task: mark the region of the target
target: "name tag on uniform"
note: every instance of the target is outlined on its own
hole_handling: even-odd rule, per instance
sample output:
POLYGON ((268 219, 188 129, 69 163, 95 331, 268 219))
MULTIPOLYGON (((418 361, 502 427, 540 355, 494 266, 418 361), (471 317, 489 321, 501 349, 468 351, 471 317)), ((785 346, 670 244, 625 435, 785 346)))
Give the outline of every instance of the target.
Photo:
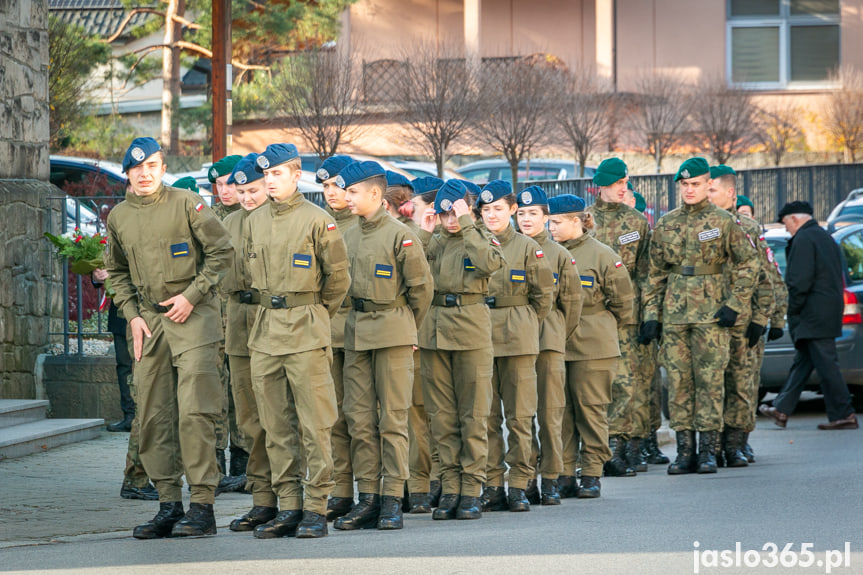
POLYGON ((620 245, 625 245, 637 241, 641 238, 639 231, 635 231, 620 236, 618 238, 620 245))
POLYGON ((524 270, 511 270, 510 275, 510 281, 517 283, 524 283, 526 280, 526 274, 524 270))
POLYGON ((558 282, 559 278, 559 274, 557 273, 553 273, 553 283, 556 285, 558 282))
POLYGON ((380 264, 376 264, 374 272, 375 277, 386 278, 392 278, 393 272, 393 266, 389 265, 380 264))
POLYGON ((292 259, 292 263, 293 267, 307 268, 311 267, 312 260, 311 255, 299 254, 294 254, 292 259))
POLYGON ((188 256, 189 254, 189 249, 187 241, 182 243, 174 244, 170 246, 171 254, 173 258, 188 256))
POLYGON ((698 237, 699 241, 704 242, 713 240, 718 238, 722 235, 718 228, 714 228, 706 231, 699 232, 698 237))
POLYGON ((464 258, 464 270, 471 271, 472 271, 476 270, 476 266, 472 264, 471 260, 468 258, 464 258))
POLYGON ((589 276, 581 275, 580 278, 581 283, 582 287, 587 287, 591 288, 594 287, 594 283, 595 279, 594 276, 589 276))

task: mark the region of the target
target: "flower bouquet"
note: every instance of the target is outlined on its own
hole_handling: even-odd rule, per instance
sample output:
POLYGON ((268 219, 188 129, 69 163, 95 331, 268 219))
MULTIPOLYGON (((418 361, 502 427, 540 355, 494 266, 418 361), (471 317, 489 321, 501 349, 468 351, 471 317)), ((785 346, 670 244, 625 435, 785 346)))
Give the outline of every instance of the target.
MULTIPOLYGON (((74 273, 81 275, 87 275, 96 270, 104 267, 104 258, 107 242, 107 237, 97 233, 90 236, 83 234, 77 226, 72 232, 67 232, 59 236, 45 232, 44 236, 57 247, 57 252, 60 257, 68 259, 69 263, 69 269, 74 273)), ((114 295, 110 285, 110 277, 104 281, 105 292, 110 296, 114 295)))

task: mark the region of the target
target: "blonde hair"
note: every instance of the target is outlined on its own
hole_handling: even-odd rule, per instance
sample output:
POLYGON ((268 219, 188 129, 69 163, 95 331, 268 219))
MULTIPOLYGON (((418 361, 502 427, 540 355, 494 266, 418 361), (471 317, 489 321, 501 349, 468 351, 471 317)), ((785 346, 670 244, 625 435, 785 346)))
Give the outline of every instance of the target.
POLYGON ((583 211, 581 212, 569 212, 558 214, 557 215, 563 216, 567 218, 572 220, 576 220, 576 219, 580 221, 584 230, 587 231, 593 229, 595 226, 594 218, 590 212, 583 211))
POLYGON ((284 163, 284 166, 291 172, 302 171, 302 162, 301 158, 297 157, 284 163))

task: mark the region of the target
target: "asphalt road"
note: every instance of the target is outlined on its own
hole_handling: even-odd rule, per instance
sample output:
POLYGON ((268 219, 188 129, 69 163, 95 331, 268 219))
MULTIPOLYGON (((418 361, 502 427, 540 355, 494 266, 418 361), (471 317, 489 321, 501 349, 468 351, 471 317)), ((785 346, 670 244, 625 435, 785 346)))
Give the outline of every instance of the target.
POLYGON ((825 420, 820 400, 801 404, 803 412, 793 417, 784 431, 761 419, 751 439, 759 461, 745 470, 721 469, 717 475, 668 477, 663 466, 652 466, 650 471, 635 478, 604 478, 601 500, 565 500, 560 507, 534 507, 530 513, 488 513, 479 521, 435 522, 428 516, 406 516, 406 529, 396 532, 339 532, 331 529, 329 537, 319 540, 254 540, 250 534, 233 534, 226 527, 233 513, 239 514, 251 504, 249 495, 227 494, 216 499, 219 535, 202 539, 138 541, 131 538, 131 527, 153 516, 155 503, 120 500, 117 494, 120 474, 116 470, 123 454, 123 435, 105 433, 102 439, 0 463, 0 571, 103 574, 128 573, 303 573, 397 574, 412 573, 624 573, 631 574, 800 572, 805 573, 863 573, 863 539, 859 521, 863 507, 863 431, 818 432, 816 424, 825 420), (707 566, 715 559, 710 550, 731 550, 727 559, 734 566, 736 544, 740 542, 740 559, 758 567, 721 567, 707 566), (809 569, 763 566, 784 558, 787 565, 812 559, 809 569), (761 550, 770 542, 779 546, 775 558, 767 551, 745 555, 746 550, 761 550), (813 551, 811 559, 801 549, 813 551), (790 543, 789 553, 779 554, 790 543))

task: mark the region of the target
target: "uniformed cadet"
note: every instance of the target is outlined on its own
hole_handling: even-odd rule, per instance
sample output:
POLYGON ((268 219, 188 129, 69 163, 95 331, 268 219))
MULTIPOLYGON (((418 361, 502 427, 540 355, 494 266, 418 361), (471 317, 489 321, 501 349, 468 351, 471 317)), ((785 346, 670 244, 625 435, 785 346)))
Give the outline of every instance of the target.
POLYGON ((583 297, 577 266, 573 265, 568 251, 552 240, 546 229, 548 218, 548 200, 544 191, 539 186, 530 186, 521 191, 517 197, 518 205, 517 222, 522 233, 538 243, 553 273, 554 283, 552 309, 540 324, 539 341, 539 352, 536 362, 537 384, 537 421, 533 426, 532 463, 542 475, 539 504, 548 505, 560 505, 560 497, 557 486, 557 480, 563 469, 562 419, 566 405, 565 382, 565 358, 566 344, 574 335, 580 316, 583 297))
POLYGON ((105 262, 116 293, 114 301, 129 323, 132 336, 140 427, 140 456, 159 493, 160 510, 152 520, 135 528, 132 535, 138 539, 216 534, 216 525, 212 507, 219 475, 215 451, 215 422, 221 411, 221 387, 217 364, 217 348, 222 336, 219 302, 214 290, 229 266, 234 252, 228 234, 217 217, 195 193, 163 186, 161 180, 166 170, 160 146, 153 138, 136 138, 122 161, 133 191, 108 216, 107 227, 110 250, 105 262), (189 512, 184 514, 181 493, 183 473, 192 489, 189 512))
POLYGON ((628 168, 620 158, 609 158, 600 163, 592 179, 600 191, 595 203, 586 209, 594 220, 593 237, 615 251, 627 269, 635 295, 633 312, 628 322, 618 324, 618 337, 621 355, 617 364, 617 371, 612 387, 612 398, 608 415, 609 440, 612 457, 603 467, 607 476, 634 476, 637 471, 647 472, 647 462, 641 452, 641 443, 649 434, 643 426, 635 427, 636 412, 647 404, 651 380, 645 377, 642 364, 644 359, 638 340, 639 330, 641 285, 647 280, 649 229, 647 219, 638 211, 625 205, 623 201, 627 191, 628 168))
POLYGON ((419 341, 424 398, 435 444, 439 453, 442 490, 439 504, 432 515, 434 520, 479 519, 481 515, 480 495, 485 482, 488 450, 487 425, 492 395, 493 356, 490 311, 485 304, 490 276, 503 265, 503 255, 498 240, 475 227, 469 205, 464 201, 465 187, 457 180, 449 180, 439 189, 432 208, 424 211, 420 235, 435 283, 435 292, 430 311, 420 328, 419 341))
POLYGON ((273 487, 278 497, 280 511, 274 519, 255 528, 255 538, 270 538, 294 535, 299 538, 321 537, 327 534, 326 513, 327 499, 333 487, 331 429, 337 418, 336 398, 331 371, 331 319, 344 299, 350 283, 345 244, 334 220, 297 191, 297 184, 301 175, 301 163, 295 146, 288 144, 271 144, 256 160, 256 169, 262 172, 271 202, 248 216, 244 228, 244 242, 254 289, 260 292, 261 301, 249 338, 253 390, 257 401, 271 467, 273 487), (295 417, 299 422, 300 434, 294 428, 295 417), (301 465, 301 449, 304 455, 305 466, 301 465))
POLYGON ((570 265, 577 266, 584 298, 579 324, 573 337, 566 342, 566 409, 563 422, 563 442, 564 474, 567 484, 575 485, 576 452, 581 453, 582 481, 576 492, 577 498, 596 498, 601 496, 601 476, 604 464, 611 456, 608 441, 608 412, 620 349, 618 342, 618 325, 632 321, 634 292, 627 269, 613 250, 589 234, 594 225, 592 215, 585 211, 585 200, 570 194, 549 198, 549 227, 552 237, 570 252, 570 265))
POLYGON ((551 266, 546 263, 543 252, 537 242, 515 231, 510 221, 517 209, 516 197, 509 182, 494 179, 483 188, 476 203, 486 227, 501 244, 505 260, 504 265, 490 277, 489 296, 486 301, 491 310, 494 365, 492 384, 493 394, 488 426, 489 444, 486 488, 483 494, 483 509, 488 511, 507 510, 518 512, 531 510, 525 492, 530 481, 535 479, 535 469, 532 463, 532 423, 537 407, 537 387, 536 362, 539 351, 539 325, 551 310, 554 286, 551 266), (504 491, 504 475, 509 466, 509 490, 504 491), (505 418, 508 432, 505 449, 502 426, 505 418))
MULTIPOLYGON (((711 185, 708 189, 708 197, 711 203, 732 213, 738 220, 743 229, 747 239, 758 251, 757 283, 749 305, 744 308, 738 316, 734 327, 729 329, 730 337, 729 361, 725 370, 723 419, 724 429, 717 455, 717 466, 746 467, 749 462, 743 453, 747 433, 755 429, 755 411, 757 404, 757 395, 753 396, 752 384, 755 355, 753 350, 767 330, 768 319, 773 307, 774 289, 768 259, 768 246, 761 237, 759 225, 753 220, 736 212, 736 172, 728 165, 717 165, 710 168, 711 185)), ((732 271, 726 268, 726 275, 732 271)))
POLYGON ((402 499, 409 474, 408 414, 413 386, 413 348, 417 343, 417 329, 430 306, 434 287, 430 272, 418 238, 408 227, 391 217, 383 206, 384 194, 387 187, 385 170, 376 162, 365 161, 350 164, 340 172, 336 182, 344 189, 351 211, 360 218, 359 223, 345 232, 351 276, 350 296, 352 305, 345 326, 344 411, 351 440, 351 458, 357 480, 359 499, 352 511, 334 522, 335 529, 349 530, 374 527, 380 530, 402 529, 402 499))
POLYGON ((680 183, 683 206, 664 215, 657 223, 651 239, 648 289, 644 297, 644 319, 640 340, 648 344, 662 335, 660 363, 666 368, 669 378, 669 409, 672 429, 676 431, 678 456, 668 469, 669 474, 716 473, 715 448, 722 425, 724 373, 729 357, 729 328, 734 326, 738 316, 751 301, 757 273, 757 255, 734 216, 710 203, 706 197, 710 182, 709 166, 703 158, 695 157, 683 162, 674 179, 680 183), (697 456, 695 442, 695 431, 700 432, 697 456), (732 267, 732 274, 724 274, 727 267, 732 267))
MULTIPOLYGON (((354 506, 354 476, 351 461, 350 437, 343 411, 344 390, 343 385, 343 374, 345 353, 343 339, 344 327, 349 309, 350 299, 346 298, 331 320, 332 348, 332 373, 337 403, 337 419, 332 429, 332 453, 334 469, 333 476, 334 485, 327 507, 327 520, 331 521, 348 513, 354 506)), ((322 184, 327 213, 334 219, 341 234, 358 222, 358 217, 350 212, 345 199, 345 191, 336 184, 336 178, 341 170, 354 160, 347 155, 336 155, 326 159, 316 173, 316 181, 322 184)))
POLYGON ((436 195, 438 191, 444 184, 444 180, 432 176, 418 177, 410 182, 414 191, 414 196, 411 202, 414 204, 413 217, 414 221, 420 226, 422 225, 422 219, 427 210, 434 207, 436 195))
MULTIPOLYGON (((269 460, 267 456, 264 431, 261 426, 257 402, 253 392, 248 341, 249 333, 257 313, 260 294, 251 288, 251 278, 247 269, 247 260, 243 242, 243 229, 248 215, 265 204, 268 200, 262 173, 255 171, 256 152, 242 158, 234 167, 227 180, 228 184, 234 186, 239 205, 243 208, 228 215, 223 222, 235 247, 233 262, 220 286, 221 291, 226 301, 225 316, 226 320, 225 351, 230 363, 231 390, 238 426, 249 443, 247 462, 241 474, 247 477, 246 489, 252 493, 253 507, 249 512, 231 522, 229 528, 233 531, 251 531, 258 525, 274 519, 277 513, 277 498, 273 490, 269 460)), ((232 451, 232 467, 234 455, 232 451)))
MULTIPOLYGON (((439 460, 431 438, 430 422, 426 412, 422 390, 421 363, 419 348, 416 347, 413 354, 414 374, 411 405, 408 416, 410 477, 407 483, 408 498, 404 510, 415 514, 432 512, 432 492, 436 493, 436 503, 440 495, 440 481, 439 460)), ((386 172, 387 189, 384 195, 385 204, 389 213, 417 235, 420 229, 415 219, 414 190, 410 181, 405 176, 389 170, 386 172)))
MULTIPOLYGON (((772 250, 768 245, 766 252, 768 263, 768 270, 772 278, 772 283, 774 291, 772 309, 769 320, 770 327, 767 334, 767 341, 772 341, 780 339, 784 333, 788 300, 787 288, 772 250)), ((758 397, 760 385, 760 373, 763 361, 765 345, 765 339, 761 337, 754 350, 754 357, 752 369, 752 380, 750 386, 750 397, 758 397)), ((754 217, 754 203, 746 196, 738 195, 736 204, 738 213, 750 217, 754 217)), ((755 463, 755 454, 748 441, 749 430, 745 434, 743 452, 749 463, 755 463)), ((752 404, 753 410, 757 411, 757 401, 752 404)), ((764 236, 760 235, 759 240, 764 241, 764 236)))
MULTIPOLYGON (((224 342, 219 347, 220 370, 225 394, 225 401, 222 415, 216 425, 217 451, 222 475, 216 493, 244 491, 246 482, 245 472, 250 442, 238 428, 234 402, 230 384, 230 364, 226 357, 224 342), (230 467, 226 467, 225 448, 230 450, 230 467)), ((228 181, 233 169, 242 156, 238 155, 229 155, 214 163, 207 172, 208 179, 219 202, 214 205, 214 212, 223 222, 229 214, 243 211, 236 195, 235 184, 228 181)), ((223 295, 221 307, 223 319, 223 329, 226 329, 226 299, 223 295)))

